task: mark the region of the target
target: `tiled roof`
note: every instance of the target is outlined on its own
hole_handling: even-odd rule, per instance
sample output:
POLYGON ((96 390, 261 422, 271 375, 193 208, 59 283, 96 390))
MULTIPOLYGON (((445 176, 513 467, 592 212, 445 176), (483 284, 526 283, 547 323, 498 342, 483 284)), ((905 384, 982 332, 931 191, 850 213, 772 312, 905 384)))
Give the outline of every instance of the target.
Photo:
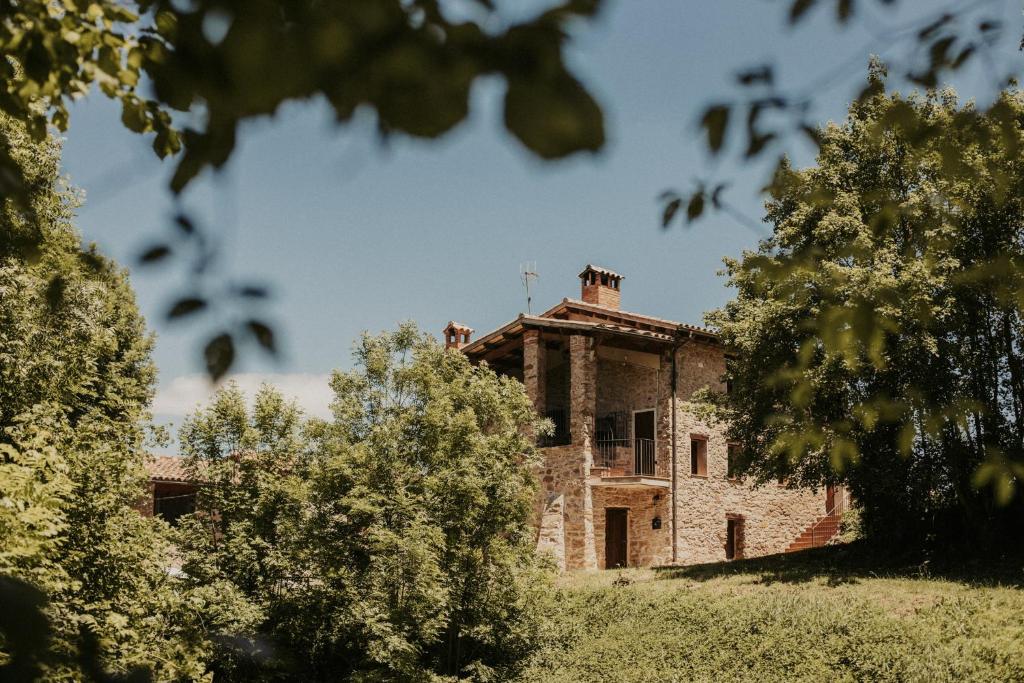
POLYGON ((566 304, 570 304, 574 307, 599 311, 615 316, 627 317, 672 327, 686 329, 710 335, 718 336, 713 329, 657 317, 608 307, 571 298, 565 298, 563 301, 541 315, 549 318, 566 304))
POLYGON ((190 482, 192 478, 187 471, 184 464, 184 458, 179 456, 172 456, 152 455, 147 460, 147 467, 150 480, 165 481, 190 482))
POLYGON ((697 334, 706 341, 718 342, 718 333, 711 329, 656 317, 622 310, 565 297, 561 302, 538 316, 529 316, 521 314, 515 319, 479 338, 463 348, 463 352, 471 355, 487 348, 488 343, 493 339, 520 332, 524 326, 559 325, 566 328, 574 326, 582 330, 592 329, 646 337, 664 342, 672 342, 681 331, 690 335, 697 334), (570 313, 590 314, 599 320, 565 320, 570 313))

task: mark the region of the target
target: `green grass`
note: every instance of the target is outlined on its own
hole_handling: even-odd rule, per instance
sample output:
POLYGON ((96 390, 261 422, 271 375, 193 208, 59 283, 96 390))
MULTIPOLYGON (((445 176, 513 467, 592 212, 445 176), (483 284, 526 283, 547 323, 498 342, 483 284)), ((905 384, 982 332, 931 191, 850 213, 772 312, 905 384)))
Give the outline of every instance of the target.
POLYGON ((581 682, 590 681, 1024 681, 1024 570, 1020 561, 935 568, 930 565, 881 566, 857 546, 840 546, 790 555, 677 569, 616 571, 570 575, 561 579, 545 627, 546 647, 533 658, 521 681, 581 682))

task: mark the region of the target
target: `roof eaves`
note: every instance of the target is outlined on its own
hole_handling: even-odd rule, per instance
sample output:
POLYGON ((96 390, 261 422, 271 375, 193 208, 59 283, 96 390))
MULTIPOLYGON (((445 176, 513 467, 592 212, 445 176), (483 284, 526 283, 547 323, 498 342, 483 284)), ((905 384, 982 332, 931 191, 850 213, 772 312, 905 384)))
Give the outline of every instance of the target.
POLYGON ((554 307, 543 315, 553 314, 562 308, 573 307, 588 311, 626 318, 632 318, 644 322, 652 323, 675 329, 685 329, 715 338, 719 337, 715 332, 709 329, 680 322, 657 317, 598 305, 576 299, 566 298, 561 303, 554 307))

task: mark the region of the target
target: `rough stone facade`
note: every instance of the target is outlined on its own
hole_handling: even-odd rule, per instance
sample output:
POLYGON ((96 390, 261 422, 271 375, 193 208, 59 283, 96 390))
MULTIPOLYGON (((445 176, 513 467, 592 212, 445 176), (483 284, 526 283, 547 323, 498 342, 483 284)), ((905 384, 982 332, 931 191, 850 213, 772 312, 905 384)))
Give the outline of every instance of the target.
POLYGON ((622 489, 611 487, 594 487, 594 528, 597 557, 596 568, 605 568, 605 510, 609 508, 624 508, 628 510, 628 532, 627 536, 628 562, 629 566, 657 566, 671 564, 670 496, 668 491, 645 489, 622 489), (655 518, 661 522, 658 529, 652 528, 655 518))
MULTIPOLYGON (((676 441, 676 526, 673 530, 671 488, 666 480, 657 486, 607 485, 593 459, 594 418, 614 412, 627 413, 654 408, 656 412, 656 478, 671 480, 671 354, 642 354, 603 350, 590 338, 575 334, 570 339, 570 390, 572 445, 541 449, 543 464, 538 471, 541 488, 537 508, 539 550, 551 554, 565 570, 605 568, 605 524, 607 508, 627 509, 628 565, 649 566, 673 564, 672 537, 676 536, 676 563, 687 564, 726 560, 728 519, 736 520, 735 558, 783 552, 802 531, 826 513, 824 492, 787 489, 774 484, 754 487, 749 482, 728 478, 728 444, 721 426, 702 422, 687 403, 693 392, 706 386, 723 390, 724 355, 719 347, 691 342, 677 351, 676 441), (690 440, 695 437, 707 441, 707 475, 690 475, 690 440)), ((628 476, 630 453, 628 446, 621 457, 628 476)), ((524 354, 524 368, 530 363, 535 351, 524 354)), ((526 369, 526 378, 537 375, 526 369)))

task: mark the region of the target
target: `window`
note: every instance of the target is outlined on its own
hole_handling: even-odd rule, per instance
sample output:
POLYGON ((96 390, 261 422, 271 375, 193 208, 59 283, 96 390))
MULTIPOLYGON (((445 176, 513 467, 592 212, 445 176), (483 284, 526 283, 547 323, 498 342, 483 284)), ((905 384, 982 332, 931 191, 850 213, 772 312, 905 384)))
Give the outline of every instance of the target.
POLYGON ((566 412, 563 408, 552 408, 546 411, 545 417, 551 420, 554 425, 554 432, 550 435, 546 436, 539 440, 538 445, 543 447, 567 445, 571 443, 571 438, 568 420, 566 412))
POLYGON ((158 489, 154 491, 153 508, 154 516, 162 518, 173 526, 177 525, 179 518, 195 511, 195 492, 186 487, 170 487, 165 490, 158 489))
POLYGON ((739 444, 729 444, 727 452, 727 478, 734 480, 738 479, 738 470, 741 452, 741 448, 739 444))
POLYGON ((707 439, 691 437, 691 476, 707 477, 707 439))
POLYGON ((726 393, 729 394, 733 393, 733 381, 730 379, 726 381, 726 393))

